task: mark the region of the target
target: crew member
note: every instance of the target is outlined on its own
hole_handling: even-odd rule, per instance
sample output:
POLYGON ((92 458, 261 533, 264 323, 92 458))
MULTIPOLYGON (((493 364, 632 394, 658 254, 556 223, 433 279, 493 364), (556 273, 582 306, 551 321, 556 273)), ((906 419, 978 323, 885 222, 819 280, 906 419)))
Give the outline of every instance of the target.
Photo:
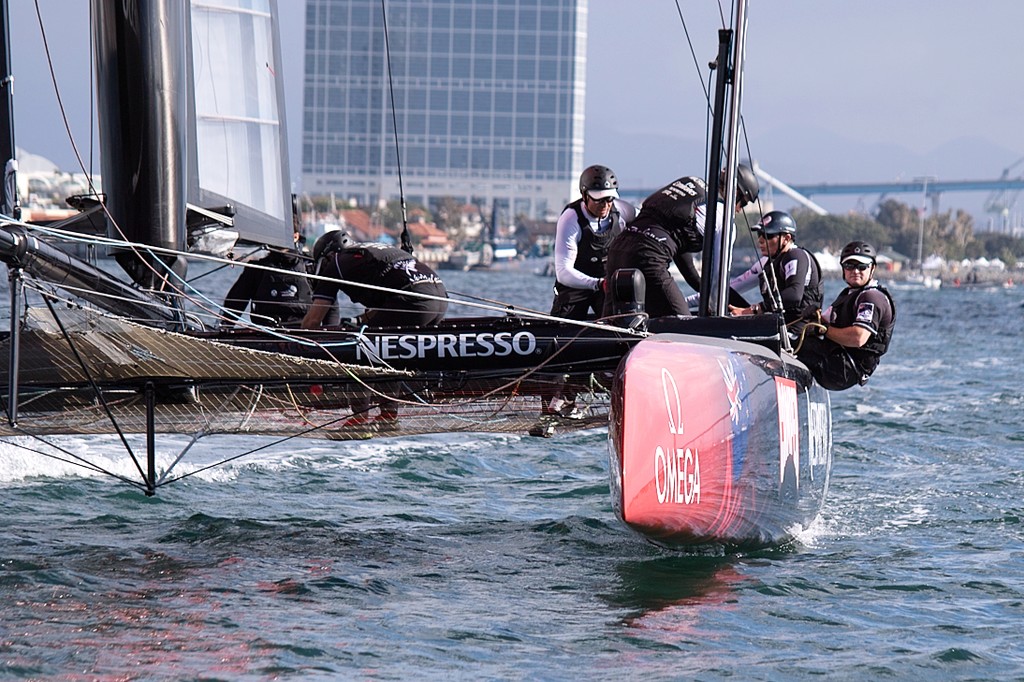
POLYGON ((604 303, 604 290, 605 264, 609 243, 635 218, 635 206, 619 197, 617 177, 610 168, 600 165, 593 165, 584 170, 579 179, 580 198, 566 206, 557 223, 555 240, 554 261, 556 280, 551 315, 565 318, 583 320, 588 319, 592 310, 595 316, 601 316, 604 303))
MULTIPOLYGON (((609 246, 605 275, 611 277, 617 269, 630 268, 639 270, 645 278, 645 310, 650 317, 689 314, 689 305, 669 271, 670 263, 675 262, 687 283, 694 289, 700 289, 700 280, 690 254, 701 250, 703 246, 706 212, 707 192, 705 180, 686 175, 645 198, 637 217, 609 246)), ((737 175, 736 213, 758 197, 758 184, 751 168, 740 164, 737 175)), ((604 316, 612 316, 614 307, 610 298, 605 301, 604 316)))
POLYGON ((443 282, 433 270, 400 248, 376 243, 353 243, 344 231, 336 230, 322 235, 314 245, 313 254, 317 274, 330 280, 317 280, 313 289, 313 301, 301 324, 304 329, 318 328, 334 302, 339 291, 347 295, 350 300, 367 308, 361 317, 362 323, 371 326, 431 326, 441 321, 447 309, 447 293, 443 282), (364 288, 354 283, 369 284, 383 289, 364 288))
POLYGON ((760 280, 762 302, 748 307, 729 306, 733 315, 758 314, 767 311, 778 311, 781 303, 781 311, 791 334, 798 334, 804 323, 803 317, 806 311, 821 309, 823 297, 820 267, 812 253, 795 243, 796 223, 790 214, 783 211, 770 211, 752 229, 756 234, 762 255, 769 259, 760 280))
POLYGON ((294 326, 301 322, 311 303, 311 289, 306 274, 305 264, 297 252, 284 252, 271 251, 268 255, 250 264, 265 266, 274 270, 246 266, 227 293, 223 306, 225 314, 224 327, 229 328, 251 304, 250 317, 253 323, 268 326, 294 326))
MULTIPOLYGON (((336 230, 324 234, 315 242, 312 253, 318 275, 329 279, 316 281, 313 292, 313 303, 302 322, 303 329, 316 329, 335 303, 339 291, 345 293, 350 300, 366 307, 360 321, 367 326, 380 327, 404 326, 419 327, 436 325, 442 320, 447 309, 447 292, 442 281, 433 270, 400 248, 381 244, 352 242, 344 231, 336 230), (355 283, 372 285, 381 289, 362 287, 355 283), (430 298, 410 295, 412 293, 422 294, 430 298)), ((369 394, 353 397, 352 405, 353 415, 340 425, 341 432, 358 438, 396 430, 398 423, 398 401, 369 394), (373 417, 369 414, 374 402, 379 404, 379 416, 373 417)), ((392 395, 399 387, 388 382, 379 387, 381 392, 392 395)))
POLYGON ((797 352, 798 357, 810 370, 820 385, 829 390, 842 390, 858 384, 863 385, 877 367, 881 358, 888 350, 896 320, 895 304, 889 292, 873 278, 876 266, 876 251, 872 245, 862 241, 854 241, 844 246, 840 256, 844 280, 847 286, 838 296, 830 307, 820 313, 820 320, 825 332, 819 336, 811 336, 809 328, 797 352))

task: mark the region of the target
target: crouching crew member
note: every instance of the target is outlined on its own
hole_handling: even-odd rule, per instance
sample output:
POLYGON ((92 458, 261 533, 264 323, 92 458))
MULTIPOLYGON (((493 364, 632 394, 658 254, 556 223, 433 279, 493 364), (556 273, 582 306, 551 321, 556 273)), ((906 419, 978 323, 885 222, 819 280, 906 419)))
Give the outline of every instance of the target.
POLYGON ((302 328, 311 329, 319 327, 339 292, 346 294, 350 300, 367 308, 360 321, 369 326, 430 326, 442 321, 447 309, 447 293, 443 282, 433 270, 400 248, 376 243, 354 243, 344 231, 336 230, 324 234, 315 243, 312 254, 318 275, 334 281, 316 280, 313 290, 313 303, 302 321, 302 328), (369 284, 386 290, 363 287, 347 282, 369 284), (423 298, 409 293, 428 295, 433 298, 423 298))
POLYGON ((821 323, 824 327, 824 335, 811 337, 809 330, 797 353, 799 359, 806 364, 821 386, 830 390, 842 390, 866 382, 878 365, 881 357, 888 350, 896 320, 895 304, 889 292, 873 278, 876 265, 876 253, 873 246, 863 241, 854 241, 844 247, 840 256, 846 288, 841 292, 829 308, 821 313, 821 323))
MULTIPOLYGON (((318 275, 330 280, 315 280, 312 305, 302 321, 302 329, 318 328, 334 303, 339 291, 345 293, 351 301, 366 307, 360 322, 372 327, 410 326, 415 327, 434 326, 442 320, 447 309, 447 292, 442 281, 433 270, 400 248, 376 243, 353 243, 344 231, 336 230, 322 235, 315 243, 312 254, 318 275), (359 286, 353 283, 369 284, 382 289, 359 286), (431 298, 409 295, 414 292, 431 298)), ((339 433, 356 438, 391 432, 398 428, 399 402, 393 398, 400 387, 396 384, 386 383, 378 386, 381 395, 361 395, 354 398, 351 407, 354 414, 340 425, 339 433), (369 414, 375 402, 379 408, 379 416, 374 417, 369 414)))
MULTIPOLYGON (((250 319, 255 324, 270 326, 295 326, 300 323, 311 305, 311 289, 306 273, 305 263, 297 251, 273 252, 250 264, 274 268, 270 270, 246 266, 227 293, 223 306, 225 311, 224 328, 231 328, 246 309, 250 307, 250 319)), ((300 244, 296 233, 296 247, 300 244)))

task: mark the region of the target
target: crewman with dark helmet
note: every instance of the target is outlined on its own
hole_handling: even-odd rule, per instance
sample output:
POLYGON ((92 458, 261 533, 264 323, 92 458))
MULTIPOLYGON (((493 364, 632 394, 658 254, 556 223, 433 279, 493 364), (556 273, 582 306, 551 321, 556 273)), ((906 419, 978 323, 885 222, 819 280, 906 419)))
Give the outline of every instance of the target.
MULTIPOLYGON (((360 322, 370 327, 419 327, 436 325, 442 320, 447 309, 447 292, 442 281, 433 270, 400 248, 383 244, 353 242, 343 230, 334 230, 326 233, 317 239, 312 252, 317 275, 328 279, 315 280, 312 305, 302 321, 302 329, 316 329, 335 303, 338 292, 344 292, 352 302, 365 306, 360 322), (366 288, 358 284, 368 284, 378 288, 366 288)), ((378 395, 356 395, 351 404, 353 415, 341 424, 339 432, 360 438, 377 433, 391 432, 398 427, 399 401, 378 395), (369 414, 374 402, 379 406, 379 415, 374 417, 369 414)), ((398 385, 383 384, 378 387, 385 394, 395 395, 398 385)))
MULTIPOLYGON (((859 240, 848 243, 841 251, 840 258, 846 287, 826 310, 820 312, 819 335, 811 335, 809 328, 797 352, 798 358, 806 364, 820 385, 829 390, 842 390, 858 384, 863 385, 878 366, 880 359, 888 350, 896 320, 895 304, 890 294, 874 277, 876 265, 876 251, 871 244, 859 240)), ((806 317, 818 318, 817 314, 806 317)))
POLYGON ((308 310, 311 302, 311 289, 307 276, 305 264, 300 255, 300 234, 295 232, 295 248, 286 252, 272 251, 262 258, 250 263, 272 269, 245 267, 225 296, 223 328, 231 328, 246 309, 250 309, 251 323, 272 326, 293 326, 299 324, 308 310))
POLYGON ((614 172, 605 165, 592 165, 584 170, 579 179, 580 198, 567 205, 557 221, 554 249, 554 262, 556 279, 551 315, 565 318, 583 320, 592 315, 601 316, 604 298, 603 285, 608 244, 635 218, 635 207, 618 196, 618 181, 614 172))
POLYGON ((347 295, 350 300, 366 307, 360 321, 369 326, 431 326, 441 321, 447 309, 447 292, 441 279, 432 269, 398 247, 377 243, 355 243, 342 229, 325 233, 315 243, 312 254, 317 274, 330 280, 315 280, 312 305, 302 320, 302 327, 308 329, 318 328, 334 302, 339 291, 347 295), (374 285, 383 289, 362 287, 355 283, 374 285))
POLYGON ((730 310, 734 315, 757 314, 768 311, 777 311, 782 313, 791 333, 797 334, 802 326, 805 311, 821 309, 823 301, 821 269, 812 253, 795 243, 797 224, 789 213, 782 211, 770 211, 751 229, 756 235, 761 254, 768 259, 759 281, 763 302, 742 308, 730 306, 730 310))

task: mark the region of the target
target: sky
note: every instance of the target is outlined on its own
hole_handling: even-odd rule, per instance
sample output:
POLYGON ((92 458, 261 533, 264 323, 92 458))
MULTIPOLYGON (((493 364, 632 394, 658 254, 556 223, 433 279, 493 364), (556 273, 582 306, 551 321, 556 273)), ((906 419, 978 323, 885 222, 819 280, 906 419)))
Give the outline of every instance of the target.
MULTIPOLYGON (((944 180, 996 179, 1011 165, 1011 177, 1024 176, 1024 0, 991 0, 951 3, 932 0, 749 0, 748 53, 742 106, 749 156, 772 175, 790 184, 892 181, 931 176, 944 180)), ((701 80, 708 80, 707 64, 716 56, 719 4, 708 0, 589 0, 585 162, 612 166, 624 188, 654 189, 682 175, 703 175, 707 119, 701 80)), ((36 15, 38 3, 69 127, 86 166, 98 169, 98 157, 90 134, 91 98, 87 0, 10 0, 17 146, 50 159, 65 171, 79 169, 56 99, 36 15)), ((279 0, 292 180, 301 183, 300 164, 304 0, 279 0)), ((989 220, 982 210, 986 193, 944 194, 939 209, 965 208, 975 214, 976 224, 989 220)), ((831 211, 870 210, 879 197, 814 197, 831 211)), ((922 197, 897 196, 904 202, 922 204, 922 197)))

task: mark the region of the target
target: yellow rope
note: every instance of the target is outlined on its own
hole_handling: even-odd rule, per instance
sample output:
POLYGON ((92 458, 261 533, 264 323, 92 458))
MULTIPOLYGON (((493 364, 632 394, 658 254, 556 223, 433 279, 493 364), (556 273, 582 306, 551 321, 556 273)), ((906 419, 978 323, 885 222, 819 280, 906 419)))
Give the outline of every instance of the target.
MULTIPOLYGON (((800 333, 798 342, 793 351, 794 354, 798 354, 804 343, 808 329, 813 329, 823 334, 827 331, 827 326, 821 322, 821 310, 815 310, 815 320, 808 321, 801 331, 800 333)), ((787 324, 787 325, 796 323, 797 321, 787 324)))

